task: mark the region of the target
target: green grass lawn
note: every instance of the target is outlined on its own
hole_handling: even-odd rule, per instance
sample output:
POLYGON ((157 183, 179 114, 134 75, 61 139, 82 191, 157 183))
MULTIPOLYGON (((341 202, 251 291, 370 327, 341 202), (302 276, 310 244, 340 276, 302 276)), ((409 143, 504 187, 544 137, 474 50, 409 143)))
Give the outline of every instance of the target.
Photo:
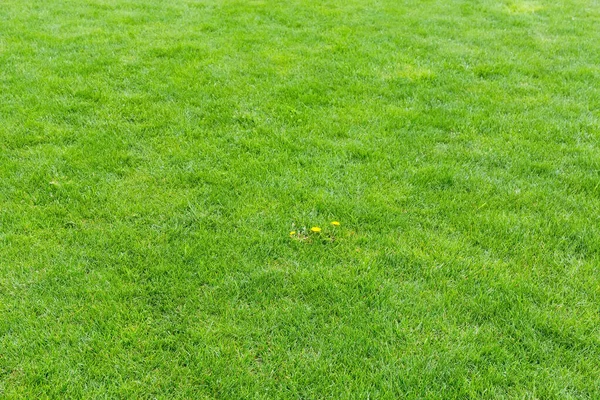
POLYGON ((285 0, 0 0, 0 398, 370 399, 599 399, 600 393, 600 3, 596 0, 285 0))

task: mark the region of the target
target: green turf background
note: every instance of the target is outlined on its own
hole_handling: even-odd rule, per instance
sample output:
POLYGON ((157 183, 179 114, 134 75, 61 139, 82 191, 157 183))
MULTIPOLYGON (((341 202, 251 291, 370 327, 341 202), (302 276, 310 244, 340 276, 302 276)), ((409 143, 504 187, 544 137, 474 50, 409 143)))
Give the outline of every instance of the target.
POLYGON ((466 0, 288 0, 284 1, 178 0, 0 0, 0 398, 65 398, 480 399, 599 399, 600 391, 600 6, 597 0, 518 1, 466 0), (290 239, 290 231, 320 225, 323 234, 290 239))

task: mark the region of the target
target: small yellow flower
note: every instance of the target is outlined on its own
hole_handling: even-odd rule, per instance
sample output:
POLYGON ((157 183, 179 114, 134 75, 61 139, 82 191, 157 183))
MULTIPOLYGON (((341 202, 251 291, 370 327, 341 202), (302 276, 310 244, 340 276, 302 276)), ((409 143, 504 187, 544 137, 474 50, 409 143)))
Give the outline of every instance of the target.
POLYGON ((296 234, 296 231, 291 231, 290 234, 290 236, 292 236, 296 234))
POLYGON ((313 226, 310 230, 315 233, 319 233, 321 232, 321 228, 316 226, 314 228, 313 226))
POLYGON ((336 221, 333 221, 332 220, 331 225, 336 226, 340 226, 340 222, 336 221))

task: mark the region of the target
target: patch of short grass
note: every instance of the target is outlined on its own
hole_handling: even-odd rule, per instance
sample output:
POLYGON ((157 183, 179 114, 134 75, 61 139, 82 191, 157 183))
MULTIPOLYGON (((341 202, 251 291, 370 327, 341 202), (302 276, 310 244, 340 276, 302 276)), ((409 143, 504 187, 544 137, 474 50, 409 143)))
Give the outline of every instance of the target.
POLYGON ((600 30, 600 6, 595 1, 286 1, 106 0, 33 2, 7 0, 0 8, 0 396, 8 398, 483 398, 600 398, 600 253, 600 30))

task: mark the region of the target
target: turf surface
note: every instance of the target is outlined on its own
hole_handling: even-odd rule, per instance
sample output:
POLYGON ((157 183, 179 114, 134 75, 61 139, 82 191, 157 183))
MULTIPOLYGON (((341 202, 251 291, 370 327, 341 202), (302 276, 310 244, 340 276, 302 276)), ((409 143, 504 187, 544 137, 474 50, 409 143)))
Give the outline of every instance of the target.
POLYGON ((597 0, 443 0, 234 1, 230 0, 0 0, 0 398, 362 398, 457 398, 600 399, 600 4, 597 0))

